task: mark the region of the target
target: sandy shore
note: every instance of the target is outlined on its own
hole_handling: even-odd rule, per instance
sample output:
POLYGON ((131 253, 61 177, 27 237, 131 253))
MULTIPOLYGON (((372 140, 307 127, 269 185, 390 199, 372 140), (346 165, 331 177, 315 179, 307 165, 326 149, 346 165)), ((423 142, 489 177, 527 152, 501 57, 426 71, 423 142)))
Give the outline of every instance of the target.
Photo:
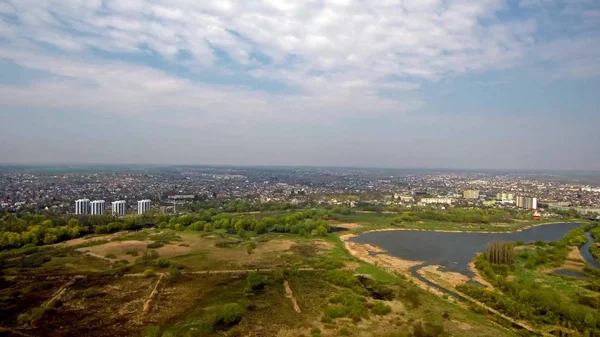
POLYGON ((475 275, 472 279, 472 280, 481 284, 489 288, 493 288, 493 285, 483 278, 481 274, 477 268, 475 266, 475 259, 473 259, 468 265, 470 271, 474 273, 475 275))
POLYGON ((437 265, 428 265, 421 268, 417 271, 420 275, 428 279, 432 279, 436 284, 438 280, 443 284, 453 287, 464 283, 469 281, 471 279, 469 277, 460 273, 454 272, 446 272, 439 269, 443 266, 437 265), (431 274, 433 278, 429 276, 431 274))
POLYGON ((386 251, 372 244, 360 244, 349 241, 350 238, 357 236, 353 234, 347 234, 340 237, 344 242, 345 248, 349 251, 351 255, 365 262, 375 265, 393 275, 403 275, 410 280, 416 285, 425 290, 440 296, 443 294, 442 293, 419 280, 411 275, 410 270, 413 267, 422 264, 422 261, 417 261, 407 260, 392 256, 382 253, 386 251))

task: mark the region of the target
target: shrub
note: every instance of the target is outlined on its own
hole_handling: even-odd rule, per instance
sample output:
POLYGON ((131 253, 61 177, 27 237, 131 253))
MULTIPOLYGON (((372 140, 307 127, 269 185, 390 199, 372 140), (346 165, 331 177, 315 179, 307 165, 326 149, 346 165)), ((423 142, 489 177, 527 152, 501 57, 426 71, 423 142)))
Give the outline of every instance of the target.
POLYGON ((31 317, 29 313, 23 313, 18 316, 17 321, 19 325, 26 325, 30 323, 31 321, 31 317))
POLYGON ((258 290, 264 288, 266 282, 266 278, 262 275, 257 272, 252 272, 250 273, 249 273, 246 279, 247 287, 248 290, 258 290))
POLYGON ((172 265, 167 275, 167 282, 170 284, 174 283, 180 278, 181 272, 176 268, 172 265))
POLYGON ((138 256, 138 253, 136 249, 129 249, 126 251, 126 255, 134 256, 138 256))
POLYGON ((279 268, 275 270, 272 275, 274 281, 278 283, 283 283, 287 276, 288 272, 286 269, 279 268))
POLYGON ((151 277, 155 275, 155 273, 153 269, 149 268, 145 270, 144 269, 143 276, 146 277, 151 277))
POLYGON ((162 259, 160 259, 156 261, 156 266, 159 268, 168 268, 171 264, 168 260, 162 259))
POLYGON ((105 257, 111 259, 116 259, 117 257, 115 254, 111 253, 107 254, 106 253, 105 257))
POLYGON ((238 303, 230 303, 222 306, 213 323, 213 326, 230 326, 238 324, 242 317, 244 310, 238 303))
POLYGON ((159 248, 165 246, 162 243, 158 242, 154 242, 147 245, 148 250, 149 249, 159 248))
POLYGON ((413 333, 415 337, 436 337, 442 335, 444 331, 443 327, 441 325, 437 325, 426 322, 425 323, 417 322, 413 326, 413 333))
POLYGON ((371 310, 371 312, 375 315, 379 315, 381 316, 389 314, 392 310, 391 307, 381 302, 376 302, 371 310))
POLYGON ((95 287, 91 287, 86 289, 82 292, 81 297, 85 299, 99 296, 102 294, 100 290, 99 289, 95 287))
POLYGON ((252 241, 248 243, 247 248, 247 252, 248 254, 252 254, 253 251, 257 246, 255 242, 252 241))
POLYGON ((419 289, 413 286, 406 288, 402 293, 402 297, 406 299, 410 303, 413 308, 417 308, 421 305, 420 294, 419 289))

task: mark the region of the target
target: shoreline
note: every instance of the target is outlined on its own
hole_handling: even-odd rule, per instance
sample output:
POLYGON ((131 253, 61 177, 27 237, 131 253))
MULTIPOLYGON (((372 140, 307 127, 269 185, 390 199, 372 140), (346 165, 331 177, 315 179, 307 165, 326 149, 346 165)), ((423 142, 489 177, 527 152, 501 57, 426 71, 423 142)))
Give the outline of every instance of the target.
POLYGON ((374 232, 401 231, 417 231, 430 232, 453 233, 475 233, 494 234, 513 233, 517 233, 529 229, 541 226, 556 224, 581 224, 577 222, 548 222, 550 223, 545 223, 530 225, 515 230, 499 231, 484 231, 462 230, 455 230, 433 229, 406 228, 390 228, 372 229, 362 232, 347 234, 340 236, 340 238, 343 236, 353 235, 353 237, 374 232))

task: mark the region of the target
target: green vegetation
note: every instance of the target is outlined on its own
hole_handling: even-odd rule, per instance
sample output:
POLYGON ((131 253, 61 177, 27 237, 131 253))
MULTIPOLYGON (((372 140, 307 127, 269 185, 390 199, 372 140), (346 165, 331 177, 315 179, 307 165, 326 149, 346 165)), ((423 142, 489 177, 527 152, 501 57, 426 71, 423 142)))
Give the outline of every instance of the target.
MULTIPOLYGON (((595 296, 585 295, 584 280, 564 280, 560 277, 544 273, 540 270, 547 266, 560 267, 564 262, 571 247, 577 247, 585 243, 584 227, 569 232, 563 239, 547 244, 539 241, 534 248, 522 250, 516 257, 514 264, 507 264, 502 254, 489 253, 481 254, 476 260, 476 267, 488 281, 494 285, 495 291, 468 284, 464 284, 457 287, 460 291, 513 318, 530 322, 538 326, 568 327, 574 329, 583 334, 600 333, 600 326, 596 320, 589 317, 597 317, 595 296)), ((496 250, 503 251, 502 246, 495 244, 496 250)), ((591 279, 589 284, 594 284, 598 281, 591 279)))
POLYGON ((590 251, 596 260, 600 261, 600 226, 597 226, 591 230, 590 233, 595 242, 595 243, 590 246, 590 251))
POLYGON ((153 269, 149 268, 145 270, 144 269, 143 276, 146 277, 151 277, 155 275, 155 273, 153 269))
POLYGON ((257 272, 253 272, 249 273, 246 279, 247 288, 249 291, 253 291, 263 289, 266 283, 266 277, 257 272))
POLYGON ((101 296, 102 294, 102 293, 98 288, 94 287, 89 287, 91 288, 86 289, 81 293, 81 297, 85 299, 95 297, 101 296))

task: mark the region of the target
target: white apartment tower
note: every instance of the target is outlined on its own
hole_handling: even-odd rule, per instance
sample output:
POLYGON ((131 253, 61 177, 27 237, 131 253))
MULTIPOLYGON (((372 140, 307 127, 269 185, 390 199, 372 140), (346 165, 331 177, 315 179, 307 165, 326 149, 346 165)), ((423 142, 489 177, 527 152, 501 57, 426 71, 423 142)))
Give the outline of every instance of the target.
POLYGON ((146 212, 150 209, 151 205, 151 200, 147 199, 143 200, 141 200, 137 202, 137 207, 138 215, 144 214, 146 212))
POLYGON ((90 199, 80 199, 75 201, 75 214, 78 215, 82 215, 89 214, 90 203, 90 199))
POLYGON ((118 200, 120 201, 115 201, 111 203, 112 207, 112 215, 117 216, 124 216, 125 214, 125 203, 127 203, 123 200, 118 200))
POLYGON ((105 200, 95 200, 90 203, 91 207, 91 215, 103 215, 105 210, 106 204, 105 200))
POLYGON ((533 197, 521 196, 517 196, 516 199, 516 206, 520 208, 531 209, 537 209, 537 198, 533 197))

